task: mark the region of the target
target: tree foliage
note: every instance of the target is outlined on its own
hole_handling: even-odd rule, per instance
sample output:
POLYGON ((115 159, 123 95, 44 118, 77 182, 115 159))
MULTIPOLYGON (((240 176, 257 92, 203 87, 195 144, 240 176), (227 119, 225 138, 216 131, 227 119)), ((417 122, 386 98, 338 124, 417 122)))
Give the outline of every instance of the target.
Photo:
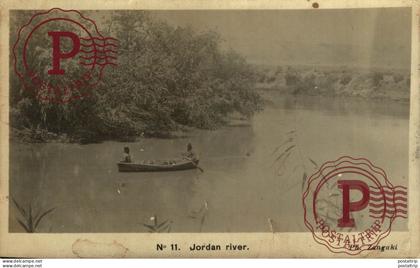
MULTIPOLYGON (((23 92, 18 79, 11 73, 11 87, 12 125, 17 128, 41 129, 58 134, 64 133, 78 140, 83 139, 90 141, 111 138, 121 138, 143 134, 154 136, 165 134, 184 126, 212 129, 223 125, 229 115, 236 112, 249 117, 262 108, 262 101, 253 88, 255 77, 253 71, 243 57, 233 51, 225 51, 221 49, 221 37, 214 31, 196 32, 187 27, 175 27, 155 19, 148 12, 130 11, 114 11, 101 23, 108 36, 115 36, 119 41, 118 66, 113 68, 106 67, 102 82, 93 90, 93 96, 66 104, 42 103, 34 97, 23 92)), ((15 19, 20 21, 19 13, 15 13, 15 19)))

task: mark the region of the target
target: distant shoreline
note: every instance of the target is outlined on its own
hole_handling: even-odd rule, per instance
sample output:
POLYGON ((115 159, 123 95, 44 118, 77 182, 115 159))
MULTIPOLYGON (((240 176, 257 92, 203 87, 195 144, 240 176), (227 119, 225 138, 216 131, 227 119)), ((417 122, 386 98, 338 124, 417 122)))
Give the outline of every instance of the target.
MULTIPOLYGON (((196 128, 187 127, 182 130, 159 133, 159 135, 149 135, 143 136, 139 135, 122 137, 118 139, 109 139, 105 138, 101 140, 85 142, 72 138, 65 134, 57 134, 43 130, 31 130, 29 129, 19 130, 15 128, 10 128, 10 140, 16 142, 32 144, 37 143, 74 143, 83 144, 100 143, 106 141, 135 142, 141 139, 155 138, 164 139, 172 139, 185 138, 189 137, 188 133, 196 128)), ((335 95, 331 96, 325 95, 312 95, 303 93, 295 94, 291 94, 276 88, 271 88, 267 89, 255 89, 262 94, 275 92, 278 96, 291 97, 299 99, 312 97, 326 99, 347 100, 354 100, 368 102, 373 102, 377 103, 384 102, 404 104, 408 104, 411 99, 400 99, 378 98, 350 95, 335 95)), ((250 124, 246 119, 230 118, 225 126, 246 126, 250 124)), ((267 96, 262 96, 268 106, 270 105, 270 98, 267 96)))
POLYGON ((366 70, 347 68, 320 68, 315 66, 309 67, 277 66, 275 67, 261 67, 257 68, 256 89, 260 91, 277 91, 281 93, 294 95, 348 97, 355 97, 373 100, 373 99, 384 100, 386 99, 409 102, 410 98, 410 87, 411 81, 410 72, 406 70, 395 70, 391 69, 383 70, 368 69, 366 70))

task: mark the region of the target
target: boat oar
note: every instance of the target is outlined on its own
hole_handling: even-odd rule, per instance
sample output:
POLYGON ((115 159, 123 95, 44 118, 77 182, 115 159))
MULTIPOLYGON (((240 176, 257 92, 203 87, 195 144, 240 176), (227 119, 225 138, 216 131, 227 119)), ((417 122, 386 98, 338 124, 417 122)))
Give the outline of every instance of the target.
POLYGON ((200 166, 199 168, 198 164, 196 164, 193 160, 189 158, 184 156, 183 158, 187 160, 191 161, 192 164, 199 170, 203 173, 204 173, 204 171, 200 166))

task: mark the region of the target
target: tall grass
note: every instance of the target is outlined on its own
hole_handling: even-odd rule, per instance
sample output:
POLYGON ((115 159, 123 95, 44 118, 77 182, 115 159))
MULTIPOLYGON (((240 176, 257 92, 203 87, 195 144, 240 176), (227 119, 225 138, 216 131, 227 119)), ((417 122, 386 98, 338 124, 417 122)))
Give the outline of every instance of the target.
MULTIPOLYGON (((306 155, 299 142, 299 136, 296 128, 285 133, 281 142, 280 145, 275 148, 272 154, 274 155, 274 164, 276 164, 277 172, 279 176, 288 175, 286 176, 294 177, 294 173, 298 171, 301 172, 301 180, 295 182, 282 191, 286 192, 294 188, 301 183, 301 189, 302 193, 306 190, 305 186, 309 176, 314 173, 320 168, 316 161, 306 155)), ((341 217, 341 210, 339 202, 341 194, 336 182, 332 183, 328 180, 325 185, 328 192, 328 197, 320 197, 316 200, 317 212, 318 216, 322 217, 329 225, 336 225, 337 219, 341 217)), ((270 230, 273 232, 273 220, 268 218, 270 230)), ((353 227, 348 230, 349 231, 357 227, 353 227)))
POLYGON ((26 209, 14 198, 12 196, 12 201, 17 209, 20 215, 20 217, 15 217, 17 221, 27 233, 35 233, 41 222, 46 216, 52 213, 55 209, 56 208, 52 208, 45 210, 39 209, 38 212, 35 212, 31 203, 29 203, 26 209))
POLYGON ((319 167, 315 160, 305 155, 299 143, 299 139, 296 128, 285 133, 282 140, 279 145, 273 150, 272 154, 275 158, 273 164, 276 165, 277 172, 279 176, 283 176, 286 172, 293 172, 299 169, 302 171, 302 177, 301 181, 296 182, 287 190, 289 190, 299 184, 301 184, 301 188, 303 191, 309 172, 313 171, 319 167), (292 165, 294 163, 293 169, 287 168, 292 165))
POLYGON ((206 220, 209 208, 208 209, 208 204, 207 200, 204 200, 203 204, 201 206, 198 210, 192 211, 190 212, 189 217, 193 219, 200 219, 199 232, 202 232, 203 227, 206 220))

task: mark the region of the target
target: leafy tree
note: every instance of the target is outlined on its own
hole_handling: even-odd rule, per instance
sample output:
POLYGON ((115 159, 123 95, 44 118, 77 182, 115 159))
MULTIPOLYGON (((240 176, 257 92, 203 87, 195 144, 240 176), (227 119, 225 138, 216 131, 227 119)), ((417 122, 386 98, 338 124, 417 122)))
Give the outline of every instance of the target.
MULTIPOLYGON (((210 31, 198 33, 187 27, 174 27, 150 17, 150 13, 142 11, 115 11, 110 13, 109 19, 103 21, 102 28, 107 29, 107 35, 114 36, 119 39, 118 67, 112 68, 105 67, 104 80, 92 91, 92 96, 79 101, 74 101, 64 105, 39 101, 36 97, 22 91, 18 80, 11 72, 12 104, 12 123, 15 128, 41 129, 58 134, 68 134, 74 141, 89 142, 105 139, 119 139, 142 134, 153 136, 168 135, 171 131, 187 126, 199 128, 216 128, 225 123, 228 116, 235 112, 249 117, 262 108, 262 100, 253 88, 257 76, 245 59, 233 51, 224 51, 220 48, 221 38, 216 32, 210 31)), ((71 72, 78 72, 77 66, 68 66, 71 72)), ((30 56, 34 61, 39 60, 40 55, 36 54, 30 56)), ((21 13, 14 13, 15 17, 21 19, 21 13)), ((35 44, 43 40, 33 40, 35 44)))

